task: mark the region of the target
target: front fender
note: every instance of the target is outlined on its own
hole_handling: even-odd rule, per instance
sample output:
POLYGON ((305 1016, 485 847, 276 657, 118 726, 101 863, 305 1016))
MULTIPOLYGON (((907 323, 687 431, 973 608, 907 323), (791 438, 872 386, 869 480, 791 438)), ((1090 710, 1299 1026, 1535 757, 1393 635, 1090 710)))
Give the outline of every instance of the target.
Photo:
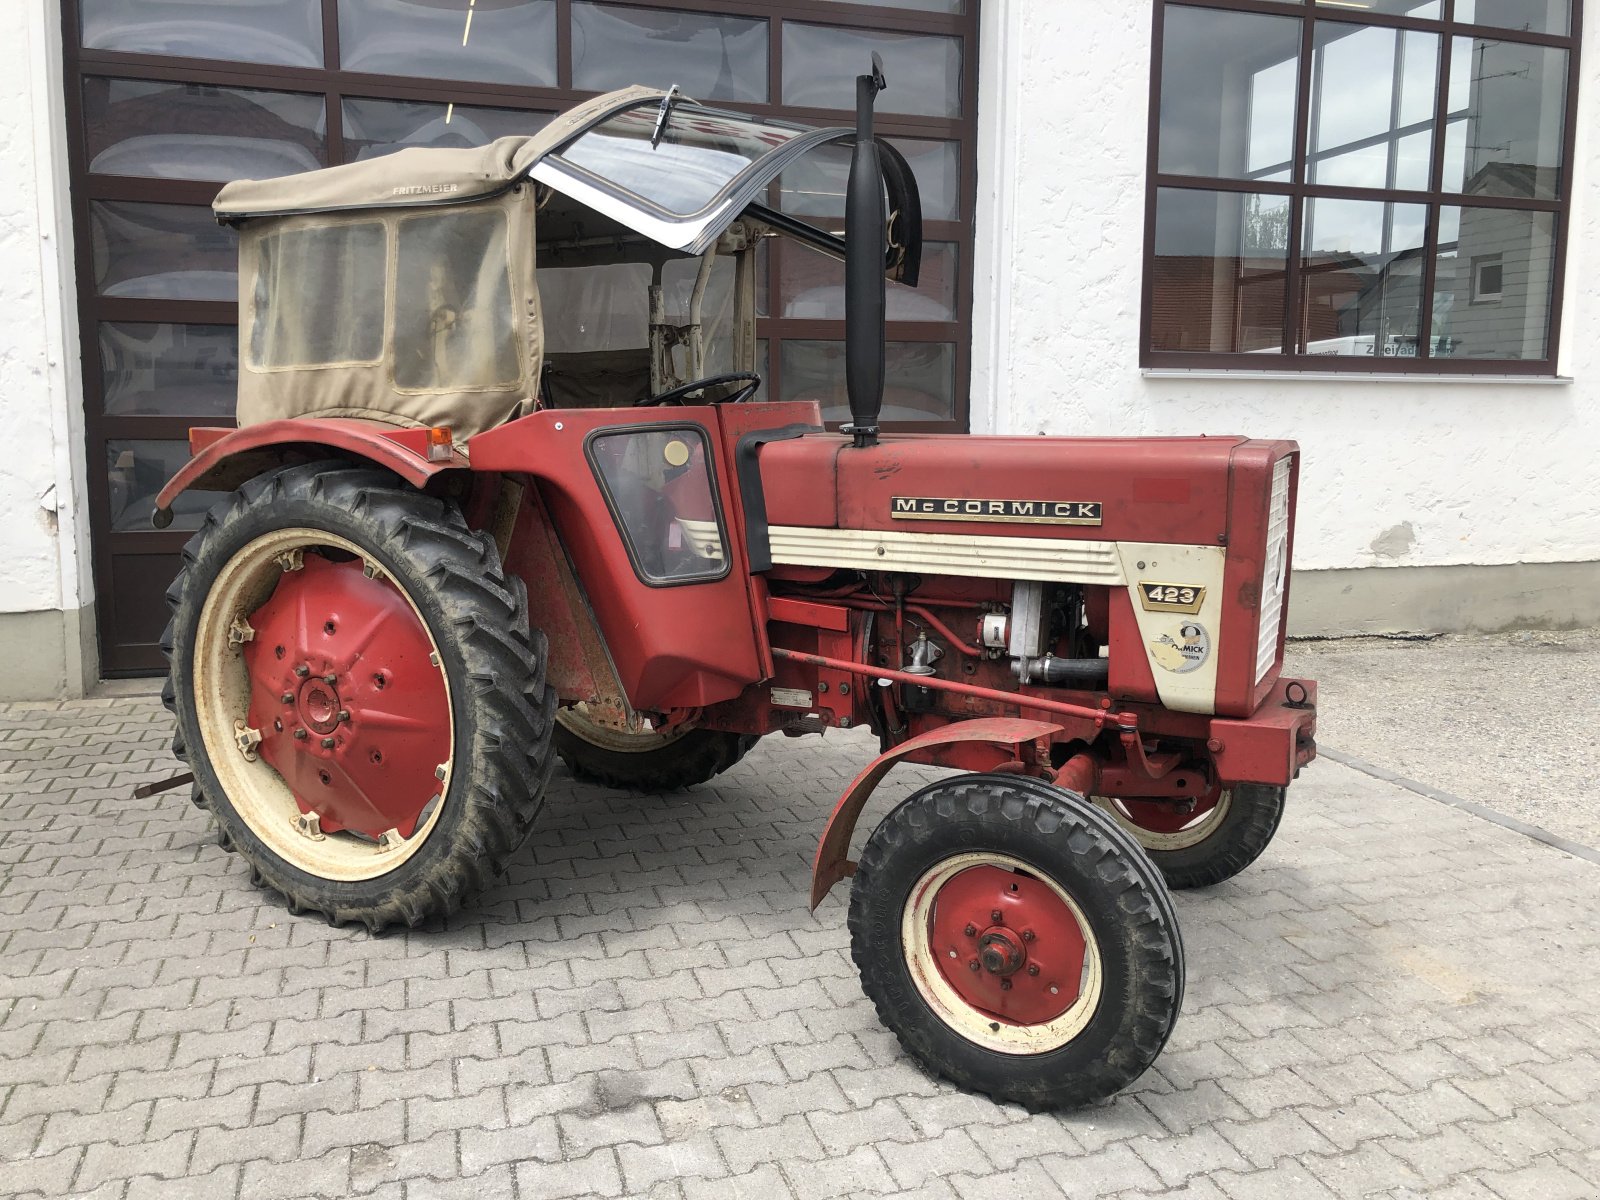
POLYGON ((914 737, 880 755, 856 777, 838 801, 822 834, 813 864, 811 907, 814 911, 836 882, 854 873, 855 864, 848 859, 849 843, 862 809, 876 787, 893 766, 907 757, 938 748, 954 748, 954 752, 933 756, 936 763, 983 773, 1020 760, 1022 746, 1062 731, 1062 725, 1014 718, 985 718, 957 722, 914 737))
POLYGON ((157 496, 151 522, 162 529, 171 523, 171 504, 178 495, 191 488, 230 490, 268 469, 296 458, 308 459, 335 452, 363 459, 390 470, 419 489, 443 471, 469 467, 468 457, 450 443, 447 455, 438 455, 446 447, 430 445, 428 428, 403 428, 372 421, 341 418, 301 418, 264 422, 239 429, 197 428, 190 431, 191 460, 172 477, 157 496))

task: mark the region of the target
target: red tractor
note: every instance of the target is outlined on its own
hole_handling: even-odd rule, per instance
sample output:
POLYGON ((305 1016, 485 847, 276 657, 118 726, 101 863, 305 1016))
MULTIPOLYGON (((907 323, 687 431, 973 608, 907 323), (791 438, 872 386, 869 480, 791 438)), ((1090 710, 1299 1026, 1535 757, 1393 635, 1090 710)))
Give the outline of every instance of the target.
POLYGON ((871 131, 878 68, 859 80, 856 130, 808 130, 637 87, 590 100, 536 134, 470 150, 418 149, 285 179, 230 183, 214 208, 241 236, 239 428, 192 430, 193 458, 158 496, 155 523, 204 513, 171 590, 166 699, 176 718, 175 748, 223 839, 292 910, 377 929, 451 911, 498 873, 532 833, 555 755, 579 777, 647 791, 696 785, 729 768, 762 737, 867 726, 882 749, 836 803, 815 855, 811 905, 852 875, 848 925, 865 992, 917 1062, 970 1088, 1035 1108, 1079 1105, 1116 1092, 1150 1065, 1172 1031, 1184 988, 1183 950, 1167 886, 1213 885, 1250 865, 1275 834, 1290 779, 1314 756, 1315 684, 1280 677, 1298 458, 1294 443, 1230 437, 1119 439, 883 435, 885 279, 914 287, 922 254, 919 196, 906 162, 871 131), (830 434, 816 402, 756 403, 756 251, 781 235, 842 262, 850 423, 830 434), (844 237, 768 206, 771 183, 787 165, 832 146, 843 161, 844 237), (897 805, 850 860, 851 833, 874 786, 901 760, 960 770, 897 805))

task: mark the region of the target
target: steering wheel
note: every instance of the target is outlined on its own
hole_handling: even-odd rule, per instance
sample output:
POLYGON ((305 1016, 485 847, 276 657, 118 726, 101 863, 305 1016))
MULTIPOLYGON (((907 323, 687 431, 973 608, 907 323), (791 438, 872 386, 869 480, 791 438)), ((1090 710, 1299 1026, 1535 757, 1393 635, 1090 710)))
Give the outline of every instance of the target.
POLYGON ((733 383, 745 383, 734 394, 721 400, 707 401, 712 404, 723 403, 739 404, 748 401, 758 390, 762 381, 760 375, 753 373, 731 373, 704 378, 689 382, 635 402, 635 407, 648 407, 672 404, 682 405, 685 397, 695 392, 733 383))

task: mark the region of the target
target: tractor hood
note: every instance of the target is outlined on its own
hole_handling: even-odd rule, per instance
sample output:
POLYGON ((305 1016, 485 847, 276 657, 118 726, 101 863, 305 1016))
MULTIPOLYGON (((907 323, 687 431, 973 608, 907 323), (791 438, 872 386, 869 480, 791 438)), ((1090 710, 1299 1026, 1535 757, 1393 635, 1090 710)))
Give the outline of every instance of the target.
MULTIPOLYGON (((701 255, 744 214, 843 258, 844 239, 769 209, 759 202, 779 172, 809 151, 830 143, 851 141, 856 135, 848 129, 812 129, 703 106, 676 94, 636 86, 597 97, 559 116, 534 136, 501 138, 487 146, 468 149, 411 148, 378 158, 275 179, 234 181, 223 188, 212 205, 220 222, 236 224, 254 219, 373 209, 422 209, 494 199, 530 179, 674 251, 701 255)), ((915 180, 901 154, 882 141, 889 219, 887 272, 898 281, 915 287, 920 260, 921 212, 915 180)))

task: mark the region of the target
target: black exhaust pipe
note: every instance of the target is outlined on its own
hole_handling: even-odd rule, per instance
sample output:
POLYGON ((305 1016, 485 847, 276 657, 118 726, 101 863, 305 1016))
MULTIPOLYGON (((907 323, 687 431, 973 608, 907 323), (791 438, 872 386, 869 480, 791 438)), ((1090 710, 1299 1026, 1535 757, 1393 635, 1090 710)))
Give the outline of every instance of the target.
POLYGON ((857 76, 857 128, 846 197, 846 384, 852 420, 843 430, 853 435, 856 449, 876 445, 885 383, 886 219, 883 172, 873 131, 875 98, 886 86, 880 55, 872 54, 872 74, 857 76))

